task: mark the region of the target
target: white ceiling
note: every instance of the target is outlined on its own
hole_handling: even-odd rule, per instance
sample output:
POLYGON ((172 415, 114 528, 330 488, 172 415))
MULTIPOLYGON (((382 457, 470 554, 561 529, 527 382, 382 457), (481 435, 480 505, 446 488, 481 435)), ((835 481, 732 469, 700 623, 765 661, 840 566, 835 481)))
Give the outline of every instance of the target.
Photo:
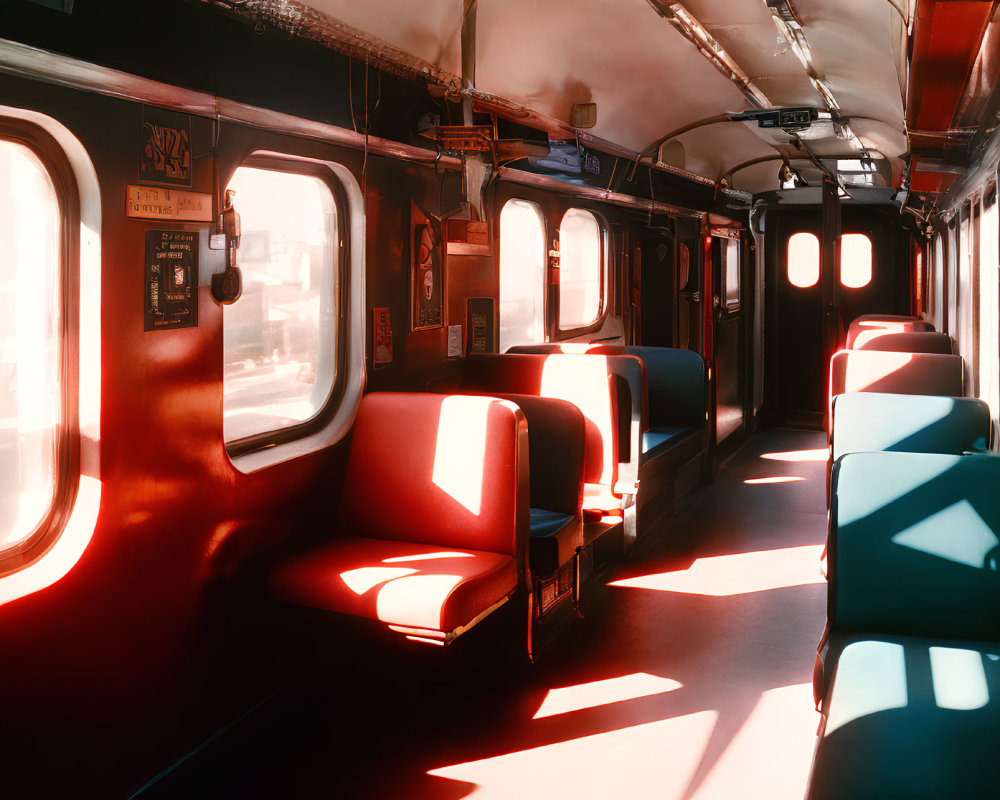
MULTIPOLYGON (((597 126, 589 132, 636 152, 649 151, 671 133, 717 115, 752 108, 740 91, 644 0, 478 0, 476 88, 512 100, 539 113, 568 123, 573 103, 597 103, 597 126)), ((907 147, 903 119, 905 25, 893 3, 881 0, 791 0, 812 50, 814 71, 827 84, 863 145, 889 158, 898 177, 907 147)), ((683 0, 683 5, 696 17, 776 106, 825 106, 803 67, 785 43, 781 43, 764 0, 683 0)), ((456 75, 461 72, 462 0, 307 0, 313 8, 456 75)), ((684 169, 719 180, 741 164, 779 153, 751 124, 726 122, 694 129, 677 137, 684 149, 684 169)), ((776 188, 777 161, 772 167, 739 170, 731 177, 735 187, 757 192, 776 188)), ((848 141, 832 138, 808 144, 822 155, 852 154, 848 141)), ((785 147, 792 160, 805 154, 785 147)))

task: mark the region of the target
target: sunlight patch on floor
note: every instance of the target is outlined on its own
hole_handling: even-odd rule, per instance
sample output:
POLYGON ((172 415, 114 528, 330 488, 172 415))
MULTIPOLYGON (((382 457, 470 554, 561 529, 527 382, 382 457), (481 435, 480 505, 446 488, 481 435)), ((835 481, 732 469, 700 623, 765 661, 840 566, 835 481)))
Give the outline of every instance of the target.
POLYGON ((618 702, 670 692, 682 687, 681 682, 645 673, 635 673, 620 677, 553 689, 549 691, 533 718, 537 719, 607 705, 618 702))
POLYGON ((687 569, 645 575, 611 582, 608 586, 711 596, 728 596, 790 587, 824 583, 824 579, 820 572, 820 560, 823 550, 823 545, 802 546, 703 558, 698 559, 687 569))
POLYGON ((576 800, 607 800, 612 797, 633 800, 682 800, 695 768, 701 759, 719 712, 708 710, 479 760, 430 770, 429 775, 470 783, 476 786, 467 797, 479 800, 503 800, 571 796, 576 800))
POLYGON ((745 723, 706 777, 690 796, 690 800, 728 800, 733 797, 742 800, 799 800, 805 795, 820 716, 814 709, 811 682, 774 689, 764 692, 745 723))
POLYGON ((823 462, 828 460, 829 454, 828 447, 804 450, 765 453, 760 456, 761 459, 788 462, 823 462))

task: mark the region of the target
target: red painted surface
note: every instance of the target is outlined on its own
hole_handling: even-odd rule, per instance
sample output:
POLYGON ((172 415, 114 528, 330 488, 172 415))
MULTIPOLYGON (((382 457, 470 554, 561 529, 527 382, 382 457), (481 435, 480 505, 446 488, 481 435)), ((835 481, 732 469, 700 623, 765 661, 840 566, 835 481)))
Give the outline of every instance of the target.
POLYGON ((910 190, 914 192, 942 193, 947 191, 955 180, 957 175, 953 173, 935 172, 927 172, 916 170, 911 177, 910 190))
POLYGON ((909 127, 919 130, 943 131, 952 127, 953 121, 978 53, 993 4, 987 0, 921 0, 918 9, 907 97, 907 120, 909 127))

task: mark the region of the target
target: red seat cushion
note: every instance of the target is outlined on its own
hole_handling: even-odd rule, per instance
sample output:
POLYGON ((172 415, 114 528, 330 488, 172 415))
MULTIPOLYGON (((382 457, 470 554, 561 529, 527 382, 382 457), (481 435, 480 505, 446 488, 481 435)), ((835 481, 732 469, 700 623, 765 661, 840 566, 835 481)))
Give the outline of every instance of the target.
POLYGON ((346 536, 289 557, 275 566, 269 574, 268 587, 270 593, 276 600, 380 620, 389 625, 448 632, 467 624, 484 611, 514 592, 517 585, 517 572, 514 558, 497 553, 454 549, 424 544, 346 536))

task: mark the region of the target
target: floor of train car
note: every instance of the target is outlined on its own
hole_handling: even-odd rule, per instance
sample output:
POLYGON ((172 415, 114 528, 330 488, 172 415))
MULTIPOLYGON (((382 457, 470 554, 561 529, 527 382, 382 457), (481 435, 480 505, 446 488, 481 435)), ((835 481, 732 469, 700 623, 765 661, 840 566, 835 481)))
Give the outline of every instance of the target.
POLYGON ((818 722, 810 694, 813 658, 825 619, 825 588, 818 567, 825 532, 825 452, 822 433, 774 429, 754 436, 722 467, 714 485, 696 490, 643 556, 615 564, 588 584, 583 619, 574 623, 530 663, 495 646, 483 649, 488 624, 447 649, 398 644, 374 658, 350 636, 334 636, 278 694, 212 744, 134 798, 375 798, 443 800, 462 798, 648 798, 686 800, 735 797, 798 800, 805 791, 818 722))

